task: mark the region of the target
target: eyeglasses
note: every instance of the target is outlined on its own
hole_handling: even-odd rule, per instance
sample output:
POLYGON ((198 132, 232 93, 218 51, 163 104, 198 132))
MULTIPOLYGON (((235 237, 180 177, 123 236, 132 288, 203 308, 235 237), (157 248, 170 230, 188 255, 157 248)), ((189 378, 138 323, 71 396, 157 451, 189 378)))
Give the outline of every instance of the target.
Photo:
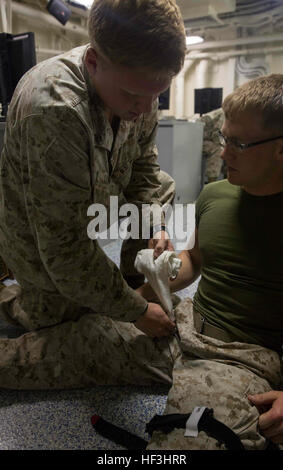
POLYGON ((243 151, 251 147, 252 147, 269 142, 282 138, 283 138, 283 135, 251 143, 243 144, 245 143, 240 143, 237 141, 231 138, 225 137, 219 129, 218 134, 220 146, 224 148, 224 147, 228 145, 234 149, 235 150, 239 151, 243 151))

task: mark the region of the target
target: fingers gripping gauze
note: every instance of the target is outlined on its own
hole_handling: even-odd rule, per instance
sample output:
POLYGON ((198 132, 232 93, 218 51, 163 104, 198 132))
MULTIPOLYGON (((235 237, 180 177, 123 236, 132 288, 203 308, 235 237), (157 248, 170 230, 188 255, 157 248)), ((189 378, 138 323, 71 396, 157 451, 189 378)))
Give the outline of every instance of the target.
POLYGON ((158 297, 164 309, 172 321, 173 319, 173 305, 169 285, 169 278, 176 278, 181 267, 181 261, 173 251, 165 251, 156 259, 154 259, 154 249, 143 249, 138 252, 135 261, 135 267, 137 271, 145 275, 146 278, 158 297))

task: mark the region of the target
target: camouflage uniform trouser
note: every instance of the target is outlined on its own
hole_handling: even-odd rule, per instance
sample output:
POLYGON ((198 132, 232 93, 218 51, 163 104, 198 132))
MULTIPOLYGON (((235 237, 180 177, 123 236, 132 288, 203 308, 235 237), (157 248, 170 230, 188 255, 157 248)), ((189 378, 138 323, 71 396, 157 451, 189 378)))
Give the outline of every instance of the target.
MULTIPOLYGON (((241 343, 226 343, 197 333, 193 327, 192 304, 190 298, 180 302, 175 309, 176 320, 181 340, 175 338, 163 339, 151 339, 136 329, 133 324, 118 322, 91 312, 85 313, 76 321, 70 321, 51 327, 43 328, 12 339, 0 338, 0 387, 18 389, 74 388, 87 387, 101 384, 122 385, 133 384, 149 385, 155 383, 163 383, 172 384, 167 403, 165 413, 189 413, 197 406, 206 406, 214 409, 214 417, 233 429, 239 435, 246 449, 265 449, 266 441, 258 432, 258 411, 247 401, 247 394, 260 393, 277 388, 281 378, 279 355, 271 350, 254 345, 241 343)), ((191 449, 221 449, 219 442, 200 431, 198 438, 184 437, 184 430, 176 429, 167 435, 157 431, 153 433, 148 449, 186 450, 191 449)), ((2 288, 0 292, 0 303, 12 317, 13 309, 20 307, 10 293, 10 301, 2 288)), ((20 290, 19 286, 12 286, 15 296, 20 290)))
MULTIPOLYGON (((166 405, 165 414, 178 413, 191 413, 196 406, 205 406, 214 410, 214 417, 225 424, 236 432, 246 449, 265 449, 267 444, 266 439, 258 432, 258 410, 249 404, 247 395, 252 394, 263 393, 272 389, 279 389, 282 380, 281 371, 281 361, 278 353, 266 348, 252 344, 236 342, 228 343, 197 333, 194 327, 192 300, 186 299, 175 308, 175 316, 180 336, 179 349, 174 358, 173 377, 173 382, 166 405)), ((176 429, 167 435, 158 431, 154 433, 147 449, 180 450, 219 450, 224 448, 216 440, 201 431, 197 438, 191 437, 184 437, 184 429, 176 429)))
MULTIPOLYGON (((23 309, 21 305, 22 289, 19 285, 3 286, 0 281, 0 319, 16 327, 15 334, 20 336, 13 338, 0 338, 0 387, 21 389, 68 388, 82 387, 95 384, 114 383, 126 384, 131 383, 150 384, 154 382, 171 383, 172 360, 166 341, 161 341, 156 344, 130 324, 121 323, 122 329, 120 335, 119 324, 87 308, 79 308, 71 304, 62 322, 45 328, 44 319, 38 319, 39 328, 34 329, 29 313, 28 308, 23 309), (123 374, 121 369, 129 365, 131 373, 123 374), (147 368, 143 365, 150 358, 151 365, 147 368), (82 371, 82 364, 86 364, 86 369, 82 371), (117 356, 117 362, 113 360, 117 356)), ((133 268, 137 251, 147 246, 148 240, 124 240, 121 251, 121 271, 125 278, 130 278, 133 285, 137 278, 140 285, 144 278, 133 268)), ((172 203, 175 195, 175 181, 164 172, 160 171, 159 178, 161 186, 156 196, 162 204, 172 203)), ((33 305, 39 297, 30 291, 27 305, 33 305)), ((59 308, 54 301, 54 312, 59 308)))

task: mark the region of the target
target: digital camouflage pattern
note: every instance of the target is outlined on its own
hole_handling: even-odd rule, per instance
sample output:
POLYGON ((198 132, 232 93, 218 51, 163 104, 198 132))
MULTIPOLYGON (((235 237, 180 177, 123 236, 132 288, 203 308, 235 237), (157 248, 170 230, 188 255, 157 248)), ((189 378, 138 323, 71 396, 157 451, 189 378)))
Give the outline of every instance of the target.
MULTIPOLYGON (((90 239, 87 234, 87 227, 91 219, 86 215, 89 205, 99 203, 109 208, 110 196, 118 196, 120 205, 127 202, 135 204, 169 202, 174 194, 174 182, 170 177, 160 173, 157 161, 157 150, 154 142, 157 128, 157 104, 151 113, 142 116, 135 122, 121 121, 115 140, 112 129, 104 113, 103 106, 89 81, 89 77, 84 64, 84 56, 88 46, 82 46, 62 55, 40 63, 26 74, 19 83, 9 107, 0 171, 0 254, 21 286, 21 308, 28 313, 21 321, 24 327, 29 330, 54 325, 75 317, 79 309, 84 307, 119 320, 132 321, 145 311, 147 302, 128 286, 118 268, 105 254, 96 241, 90 239), (164 190, 160 188, 163 178, 164 190)), ((127 241, 122 251, 133 258, 132 249, 127 241)), ((127 262, 123 262, 123 269, 127 272, 127 262)))
MULTIPOLYGON (((226 343, 201 335, 194 330, 191 300, 182 301, 174 310, 180 338, 151 339, 138 330, 130 321, 136 319, 145 308, 146 302, 128 287, 118 269, 95 242, 87 237, 87 208, 96 201, 107 206, 110 195, 117 195, 121 204, 126 202, 143 203, 171 200, 174 192, 172 181, 163 175, 161 181, 154 143, 157 121, 156 111, 134 123, 122 122, 115 143, 111 128, 104 116, 102 105, 90 86, 83 62, 85 46, 40 64, 21 80, 10 106, 0 173, 0 253, 20 284, 0 289, 0 314, 3 319, 28 330, 15 338, 0 338, 0 387, 16 389, 52 389, 88 387, 99 384, 115 385, 164 383, 172 384, 165 412, 190 413, 195 406, 204 405, 214 409, 214 417, 237 431, 247 448, 263 449, 267 443, 257 430, 258 411, 248 403, 246 395, 280 388, 280 359, 277 353, 255 345, 242 343, 226 343)), ((148 449, 218 449, 220 444, 202 432, 197 438, 185 438, 183 431, 175 430, 167 435, 155 431, 148 449)), ((133 258, 133 250, 124 248, 125 253, 133 258)))
MULTIPOLYGON (((48 327, 25 333, 15 338, 0 338, 0 387, 16 389, 67 389, 87 387, 101 384, 114 385, 123 385, 132 384, 149 385, 153 383, 171 383, 173 361, 167 339, 153 340, 141 332, 131 323, 114 321, 109 317, 97 314, 89 309, 83 309, 77 311, 76 320, 65 321, 58 325, 48 327)), ((19 301, 22 289, 17 285, 13 285, 0 290, 0 301, 2 318, 15 325, 19 317, 24 318, 25 313, 21 308, 19 301)))
POLYGON ((205 124, 204 128, 203 143, 203 154, 205 161, 205 176, 208 182, 216 181, 220 176, 223 163, 221 156, 222 149, 220 146, 217 131, 221 130, 224 120, 224 113, 221 107, 203 115, 198 119, 205 124))
MULTIPOLYGON (((0 256, 0 281, 6 279, 8 276, 9 278, 9 272, 7 267, 3 260, 2 260, 0 256)), ((0 287, 1 289, 1 284, 0 287)))
MULTIPOLYGON (((191 413, 196 406, 205 406, 214 409, 214 417, 234 430, 239 436, 247 449, 263 449, 267 446, 266 439, 258 432, 258 412, 256 407, 251 406, 247 398, 248 394, 259 393, 279 388, 281 378, 280 371, 280 358, 276 352, 256 345, 243 343, 226 343, 200 334, 195 331, 193 320, 193 304, 189 298, 178 303, 174 311, 180 339, 174 337, 159 339, 151 339, 138 330, 130 323, 115 321, 110 318, 87 311, 82 312, 76 321, 68 321, 59 325, 40 329, 12 339, 0 338, 0 383, 2 388, 25 389, 53 389, 90 387, 96 385, 150 385, 154 383, 172 384, 166 405, 165 414, 178 413, 191 413)), ((224 449, 224 446, 204 432, 200 432, 197 438, 185 437, 183 429, 176 429, 167 435, 155 430, 148 446, 149 450, 163 449, 172 450, 224 449)), ((0 303, 8 318, 15 317, 14 313, 21 309, 15 297, 20 295, 20 286, 10 286, 10 297, 7 296, 7 290, 0 291, 0 303)))
MULTIPOLYGON (((205 406, 214 410, 214 417, 232 429, 240 438, 246 449, 264 449, 267 445, 266 440, 258 431, 258 412, 256 407, 250 405, 246 395, 266 392, 272 389, 279 389, 281 379, 280 362, 279 354, 271 350, 257 345, 237 342, 227 343, 200 334, 195 331, 193 319, 193 303, 189 298, 178 304, 174 311, 180 337, 179 345, 180 349, 174 360, 173 379, 173 384, 167 400, 165 414, 178 413, 191 413, 196 406, 205 406)), ((198 437, 184 437, 184 429, 175 429, 167 435, 159 431, 154 431, 148 450, 223 450, 225 447, 201 430, 198 437)))

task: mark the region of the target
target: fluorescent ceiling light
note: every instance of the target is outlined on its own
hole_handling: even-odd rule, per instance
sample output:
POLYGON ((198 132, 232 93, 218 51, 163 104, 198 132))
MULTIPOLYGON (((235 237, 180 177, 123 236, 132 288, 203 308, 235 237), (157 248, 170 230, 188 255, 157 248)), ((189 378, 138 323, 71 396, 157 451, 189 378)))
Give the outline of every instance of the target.
POLYGON ((187 36, 186 39, 186 44, 188 45, 192 45, 200 43, 204 41, 204 39, 202 37, 198 36, 187 36))
POLYGON ((93 2, 93 0, 67 0, 67 2, 74 6, 76 6, 76 3, 79 7, 80 5, 82 6, 86 8, 87 8, 91 9, 90 8, 93 2))

